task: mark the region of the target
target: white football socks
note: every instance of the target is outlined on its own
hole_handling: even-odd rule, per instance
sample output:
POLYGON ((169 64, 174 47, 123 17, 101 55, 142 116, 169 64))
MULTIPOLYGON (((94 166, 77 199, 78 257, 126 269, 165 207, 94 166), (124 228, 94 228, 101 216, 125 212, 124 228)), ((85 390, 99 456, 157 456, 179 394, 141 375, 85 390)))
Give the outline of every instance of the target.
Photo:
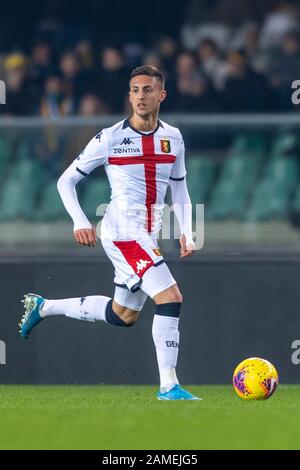
POLYGON ((52 300, 45 299, 45 301, 40 311, 41 317, 56 315, 64 315, 75 319, 89 321, 100 321, 98 320, 106 321, 105 312, 107 304, 111 298, 104 296, 87 296, 87 297, 52 300))
POLYGON ((160 388, 162 392, 167 392, 178 383, 175 369, 177 362, 179 343, 179 332, 178 328, 179 318, 160 315, 154 315, 152 330, 153 339, 155 344, 160 377, 160 388))
MULTIPOLYGON (((179 318, 155 314, 153 319, 152 334, 155 345, 160 378, 160 388, 162 392, 168 391, 178 383, 175 369, 177 362, 179 343, 179 329, 178 331, 179 318)), ((46 299, 40 311, 40 315, 44 317, 56 315, 64 315, 75 319, 89 321, 106 321, 105 315, 106 307, 111 298, 106 296, 87 296, 85 297, 71 298, 67 299, 51 300, 46 299)))

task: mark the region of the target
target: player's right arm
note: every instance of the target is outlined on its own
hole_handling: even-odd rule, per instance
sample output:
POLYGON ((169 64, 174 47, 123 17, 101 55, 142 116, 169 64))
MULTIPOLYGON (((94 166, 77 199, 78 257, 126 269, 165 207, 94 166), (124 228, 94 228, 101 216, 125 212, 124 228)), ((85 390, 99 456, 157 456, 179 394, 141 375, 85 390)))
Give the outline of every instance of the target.
POLYGON ((58 180, 57 186, 60 196, 65 207, 72 219, 74 224, 74 236, 77 242, 86 246, 95 246, 97 238, 95 229, 87 218, 79 203, 76 190, 77 183, 87 176, 97 167, 105 163, 107 160, 108 149, 106 132, 102 131, 101 133, 96 135, 88 144, 84 150, 80 155, 65 171, 58 180))

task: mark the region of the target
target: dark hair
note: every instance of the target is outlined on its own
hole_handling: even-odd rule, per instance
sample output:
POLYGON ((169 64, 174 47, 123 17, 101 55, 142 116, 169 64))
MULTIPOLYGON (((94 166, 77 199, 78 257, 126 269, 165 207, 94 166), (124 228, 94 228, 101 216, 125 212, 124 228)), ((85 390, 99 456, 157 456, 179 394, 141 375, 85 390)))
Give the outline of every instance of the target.
POLYGON ((153 66, 149 65, 145 65, 137 67, 131 71, 129 82, 130 82, 132 78, 137 77, 135 76, 145 75, 156 78, 161 81, 161 82, 164 88, 164 86, 165 80, 163 75, 160 71, 160 70, 153 66))

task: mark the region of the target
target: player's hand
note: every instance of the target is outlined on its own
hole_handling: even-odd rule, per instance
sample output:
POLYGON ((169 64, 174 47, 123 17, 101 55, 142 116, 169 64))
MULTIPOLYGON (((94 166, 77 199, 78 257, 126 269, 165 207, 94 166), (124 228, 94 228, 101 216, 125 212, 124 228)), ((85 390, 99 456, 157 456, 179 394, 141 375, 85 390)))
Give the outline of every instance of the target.
POLYGON ((196 250, 196 248, 194 242, 189 242, 187 245, 185 236, 184 233, 180 239, 180 247, 181 245, 180 253, 180 257, 187 257, 193 254, 196 250))
POLYGON ((95 247, 96 246, 97 238, 95 226, 90 229, 79 229, 75 231, 74 232, 74 236, 76 240, 80 245, 85 246, 95 247))

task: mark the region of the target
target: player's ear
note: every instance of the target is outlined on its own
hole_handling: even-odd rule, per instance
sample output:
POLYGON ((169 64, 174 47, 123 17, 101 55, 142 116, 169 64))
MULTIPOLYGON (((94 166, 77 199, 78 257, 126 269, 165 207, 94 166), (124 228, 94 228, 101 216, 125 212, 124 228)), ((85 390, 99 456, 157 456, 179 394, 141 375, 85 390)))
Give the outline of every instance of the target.
POLYGON ((166 99, 167 95, 167 92, 164 90, 162 90, 160 96, 160 102, 162 102, 166 99))

